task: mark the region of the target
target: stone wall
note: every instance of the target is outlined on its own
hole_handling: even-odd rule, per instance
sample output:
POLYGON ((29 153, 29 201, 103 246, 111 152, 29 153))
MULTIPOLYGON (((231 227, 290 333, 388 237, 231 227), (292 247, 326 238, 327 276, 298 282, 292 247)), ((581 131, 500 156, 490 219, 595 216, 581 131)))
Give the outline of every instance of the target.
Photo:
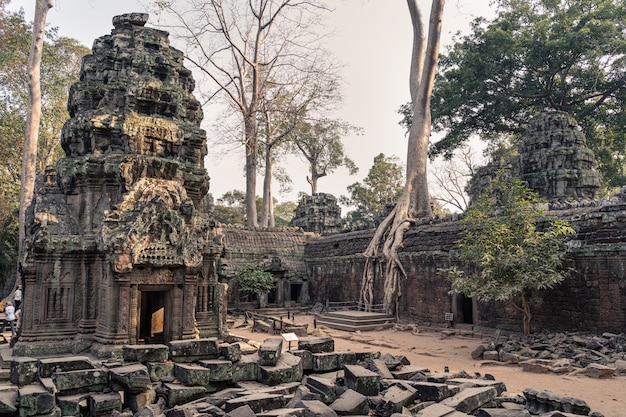
MULTIPOLYGON (((576 271, 556 289, 541 293, 545 302, 534 310, 533 327, 534 331, 555 329, 568 330, 622 332, 626 326, 626 270, 624 261, 626 253, 626 205, 606 202, 572 207, 557 207, 549 213, 571 221, 577 233, 571 242, 572 252, 567 262, 576 271)), ((473 303, 472 312, 464 311, 462 297, 450 294, 450 284, 437 272, 450 264, 450 249, 459 235, 460 225, 455 219, 415 226, 407 232, 400 256, 408 276, 401 281, 402 293, 399 304, 399 315, 402 320, 422 322, 445 323, 445 313, 453 312, 456 324, 470 318, 473 325, 519 331, 521 327, 521 315, 511 307, 500 303, 473 303)), ((311 239, 304 250, 310 283, 310 298, 316 302, 354 300, 358 298, 364 260, 362 254, 374 231, 369 230, 311 239)), ((375 304, 382 298, 382 282, 376 281, 375 304)))

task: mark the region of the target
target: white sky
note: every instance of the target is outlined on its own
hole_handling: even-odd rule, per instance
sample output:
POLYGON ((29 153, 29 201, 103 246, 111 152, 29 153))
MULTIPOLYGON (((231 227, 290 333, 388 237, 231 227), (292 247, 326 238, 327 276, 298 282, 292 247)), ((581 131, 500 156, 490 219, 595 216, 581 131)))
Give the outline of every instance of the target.
MULTIPOLYGON (((406 153, 406 138, 403 130, 398 124, 400 117, 396 109, 409 100, 408 85, 408 73, 412 39, 410 18, 405 0, 330 0, 336 8, 329 17, 328 28, 334 28, 336 33, 332 48, 338 60, 344 64, 344 104, 338 118, 364 129, 364 135, 344 138, 347 153, 361 169, 355 176, 349 176, 346 170, 340 169, 319 181, 319 191, 331 193, 338 197, 347 193, 346 187, 366 176, 375 156, 382 152, 386 155, 395 155, 404 160, 406 153)), ((90 48, 94 39, 110 33, 114 15, 144 11, 145 0, 55 0, 55 6, 48 14, 48 24, 59 28, 60 35, 75 38, 90 48)), ((243 176, 243 152, 226 156, 213 154, 210 148, 206 164, 211 181, 210 191, 216 199, 231 189, 245 190, 245 180, 243 176)), ((449 0, 446 5, 443 26, 443 47, 450 43, 453 34, 459 31, 467 32, 471 21, 478 16, 492 17, 493 13, 488 0, 449 0)), ((299 191, 310 193, 310 187, 306 180, 307 166, 298 160, 289 160, 287 166, 293 181, 293 191, 285 195, 275 195, 280 201, 295 200, 299 191)), ((10 8, 16 10, 23 6, 28 21, 33 20, 35 0, 12 0, 10 8)), ((217 113, 210 108, 205 108, 205 127, 210 135, 210 122, 217 113)), ((257 195, 261 195, 263 177, 259 174, 257 195)), ((429 1, 421 0, 422 4, 428 14, 429 1)), ((148 26, 154 26, 149 19, 148 26)), ((175 47, 177 41, 171 40, 175 47)))

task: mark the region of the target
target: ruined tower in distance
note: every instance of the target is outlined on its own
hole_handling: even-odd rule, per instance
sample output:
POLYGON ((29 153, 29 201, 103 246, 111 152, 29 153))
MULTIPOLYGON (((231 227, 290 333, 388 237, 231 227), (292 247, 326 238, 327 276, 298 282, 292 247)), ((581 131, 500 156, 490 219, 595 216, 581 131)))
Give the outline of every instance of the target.
POLYGON ((134 13, 115 17, 111 34, 95 39, 91 55, 84 57, 79 81, 71 88, 68 104, 70 116, 63 129, 62 143, 66 156, 39 181, 28 228, 25 256, 22 261, 25 289, 21 336, 14 349, 16 355, 81 351, 89 348, 103 356, 123 344, 160 343, 176 340, 221 335, 225 330, 224 286, 216 282, 215 259, 218 253, 213 224, 209 216, 209 178, 203 163, 206 152, 206 133, 199 127, 203 116, 200 102, 193 96, 194 82, 191 72, 183 66, 183 54, 169 45, 167 32, 145 27, 148 14, 134 13))

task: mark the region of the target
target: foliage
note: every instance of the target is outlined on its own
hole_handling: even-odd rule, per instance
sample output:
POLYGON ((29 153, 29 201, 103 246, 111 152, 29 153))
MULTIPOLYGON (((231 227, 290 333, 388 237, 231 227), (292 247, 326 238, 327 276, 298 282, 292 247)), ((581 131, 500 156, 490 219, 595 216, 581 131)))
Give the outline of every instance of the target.
POLYGON ((356 210, 348 214, 348 219, 349 226, 354 228, 366 226, 372 226, 374 221, 385 214, 386 208, 394 205, 402 192, 404 177, 404 168, 399 162, 399 158, 395 156, 386 157, 382 152, 374 158, 374 162, 363 182, 357 182, 348 186, 347 190, 351 195, 340 197, 340 203, 357 208, 356 210))
POLYGON ((296 203, 292 201, 287 201, 275 205, 274 213, 275 217, 275 226, 287 226, 291 225, 292 220, 295 214, 295 211, 297 207, 296 203))
MULTIPOLYGON (((588 144, 599 160, 599 167, 609 187, 626 184, 626 174, 622 163, 626 152, 626 129, 624 108, 626 99, 625 67, 626 63, 626 3, 620 0, 497 0, 498 14, 491 22, 480 18, 473 22, 471 34, 458 38, 453 47, 440 57, 440 71, 437 78, 432 100, 433 130, 446 133, 443 139, 431 146, 430 153, 450 156, 451 152, 473 135, 477 135, 486 140, 505 135, 522 133, 533 116, 546 109, 560 110, 571 114, 583 128, 588 144)), ((404 116, 402 124, 410 125, 410 105, 404 105, 400 111, 404 116)))
MULTIPOLYGON (((246 215, 245 194, 243 191, 235 189, 227 192, 217 199, 214 208, 214 217, 215 221, 224 224, 245 224, 246 215)), ((293 202, 287 202, 277 203, 274 200, 275 206, 274 212, 276 219, 275 226, 288 226, 292 219, 297 205, 293 202)), ((256 203, 259 208, 262 203, 262 199, 257 196, 256 203)), ((258 210, 257 214, 262 211, 258 210)))
POLYGON ((567 253, 566 236, 575 233, 567 222, 547 219, 539 206, 542 201, 535 192, 526 187, 521 180, 509 177, 500 172, 474 204, 468 209, 462 222, 464 226, 462 236, 455 245, 463 269, 453 266, 444 270, 452 284, 453 290, 481 301, 495 301, 512 302, 524 315, 524 334, 530 333, 531 304, 538 302, 537 291, 553 288, 566 278, 567 272, 562 266, 567 253))
POLYGON ((250 264, 246 264, 239 268, 231 282, 242 292, 252 293, 258 295, 262 295, 268 292, 274 288, 273 275, 269 272, 260 270, 258 267, 250 264))

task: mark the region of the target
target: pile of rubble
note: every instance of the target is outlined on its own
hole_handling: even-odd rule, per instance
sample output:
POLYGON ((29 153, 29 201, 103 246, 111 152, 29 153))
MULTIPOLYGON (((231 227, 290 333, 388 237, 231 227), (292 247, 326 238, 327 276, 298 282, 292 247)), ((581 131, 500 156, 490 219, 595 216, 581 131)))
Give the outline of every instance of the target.
POLYGON ((602 416, 589 408, 583 400, 559 396, 547 391, 525 390, 524 395, 505 396, 506 385, 490 376, 473 377, 464 372, 432 372, 428 369, 410 364, 406 357, 376 352, 336 351, 332 337, 309 337, 298 340, 297 350, 283 350, 283 338, 271 337, 255 348, 239 338, 221 342, 214 338, 174 341, 164 345, 140 345, 124 346, 119 359, 99 361, 86 357, 40 358, 14 357, 11 364, 10 381, 0 385, 0 415, 27 417, 36 416, 212 417, 296 416, 301 417, 346 415, 448 417, 458 417, 470 415, 487 417, 574 416, 602 416))
POLYGON ((479 345, 472 353, 472 358, 478 360, 488 360, 520 365, 524 371, 542 373, 582 373, 588 376, 598 378, 604 378, 616 375, 626 375, 626 336, 622 334, 605 333, 600 336, 594 335, 565 333, 531 335, 525 338, 516 336, 503 337, 498 335, 488 343, 479 345))

